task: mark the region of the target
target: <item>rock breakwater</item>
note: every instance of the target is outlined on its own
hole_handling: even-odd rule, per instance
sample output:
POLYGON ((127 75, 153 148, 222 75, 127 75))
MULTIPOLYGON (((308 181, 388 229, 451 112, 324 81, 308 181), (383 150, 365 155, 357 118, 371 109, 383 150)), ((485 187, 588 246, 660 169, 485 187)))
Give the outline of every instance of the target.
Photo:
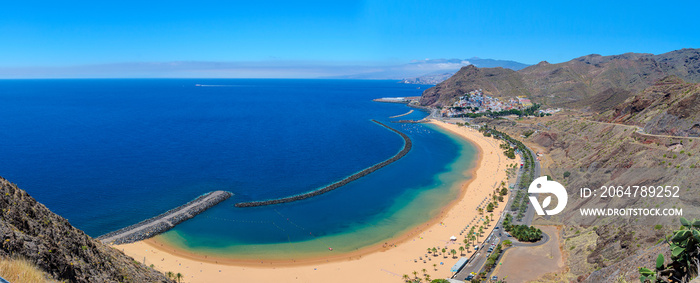
POLYGON ((251 207, 262 206, 285 203, 296 201, 320 195, 336 189, 365 176, 375 171, 404 157, 412 148, 412 141, 407 135, 376 120, 370 120, 396 133, 402 137, 404 141, 404 147, 396 154, 390 158, 365 169, 327 186, 316 190, 301 194, 280 198, 262 201, 242 202, 235 205, 237 207, 251 207))
POLYGON ((231 197, 232 193, 224 191, 214 191, 200 196, 193 200, 181 206, 177 207, 157 216, 138 223, 98 237, 97 239, 107 244, 122 244, 131 243, 149 238, 169 230, 178 224, 192 218, 202 212, 231 197))

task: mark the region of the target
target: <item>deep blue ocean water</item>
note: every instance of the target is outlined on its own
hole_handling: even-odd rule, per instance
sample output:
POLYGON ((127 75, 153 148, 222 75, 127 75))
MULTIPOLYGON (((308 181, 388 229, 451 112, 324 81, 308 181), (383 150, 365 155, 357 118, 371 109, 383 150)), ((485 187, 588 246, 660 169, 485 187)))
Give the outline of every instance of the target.
POLYGON ((184 248, 210 252, 222 251, 256 254, 265 246, 278 250, 294 251, 290 244, 301 243, 298 249, 314 249, 318 246, 338 245, 349 241, 341 235, 355 235, 347 250, 378 242, 426 220, 455 195, 451 184, 463 176, 449 173, 453 166, 469 166, 474 153, 471 147, 430 126, 411 124, 388 124, 411 136, 414 148, 406 157, 342 188, 315 198, 287 204, 254 208, 234 208, 235 202, 275 198, 306 192, 329 184, 392 156, 403 146, 402 138, 369 120, 419 119, 427 115, 421 111, 396 119, 387 118, 410 111, 406 105, 373 102, 374 97, 419 96, 425 88, 388 81, 209 79, 122 79, 118 80, 0 80, 0 175, 17 184, 49 208, 92 236, 98 236, 156 215, 212 190, 229 190, 235 196, 163 235, 184 248))

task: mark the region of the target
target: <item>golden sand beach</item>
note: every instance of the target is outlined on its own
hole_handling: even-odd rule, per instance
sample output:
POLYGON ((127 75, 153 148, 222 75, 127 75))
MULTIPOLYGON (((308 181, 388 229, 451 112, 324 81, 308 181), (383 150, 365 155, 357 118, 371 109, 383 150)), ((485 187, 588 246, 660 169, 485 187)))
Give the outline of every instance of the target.
MULTIPOLYGON (((448 278, 452 275, 450 269, 460 257, 459 246, 464 246, 463 242, 464 236, 459 234, 468 224, 479 225, 476 220, 490 214, 485 212, 483 216, 477 211, 478 207, 485 208, 489 195, 501 181, 506 181, 506 168, 517 161, 506 158, 499 147, 501 141, 485 137, 476 130, 438 121, 429 122, 471 142, 479 151, 477 165, 471 171, 472 178, 463 182, 460 196, 449 205, 435 218, 396 238, 386 240, 387 245, 382 244, 366 248, 352 254, 338 254, 331 257, 290 261, 239 261, 192 254, 168 246, 159 241, 159 237, 130 244, 113 246, 139 261, 145 261, 146 265, 153 264, 156 269, 165 272, 183 273, 183 282, 348 282, 401 282, 404 274, 413 278, 415 272, 423 279, 427 273, 432 279, 441 278, 448 278), (434 247, 438 249, 457 250, 457 257, 428 254, 427 249, 434 247), (449 241, 452 235, 457 236, 457 241, 449 241)), ((501 203, 492 213, 499 218, 505 205, 501 203)), ((478 240, 484 240, 493 228, 491 223, 478 240)), ((463 256, 468 257, 472 255, 465 250, 463 256)))

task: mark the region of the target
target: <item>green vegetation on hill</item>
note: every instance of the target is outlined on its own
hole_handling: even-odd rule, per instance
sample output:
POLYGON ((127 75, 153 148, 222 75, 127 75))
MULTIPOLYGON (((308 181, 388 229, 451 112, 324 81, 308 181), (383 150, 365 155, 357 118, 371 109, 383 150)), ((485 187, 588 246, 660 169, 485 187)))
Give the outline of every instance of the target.
POLYGON ((666 264, 663 254, 658 254, 654 271, 643 266, 639 270, 641 283, 651 282, 649 283, 661 282, 689 282, 700 274, 700 220, 695 219, 691 222, 681 216, 680 220, 681 224, 681 229, 676 231, 669 237, 666 240, 670 247, 671 253, 671 262, 666 264))

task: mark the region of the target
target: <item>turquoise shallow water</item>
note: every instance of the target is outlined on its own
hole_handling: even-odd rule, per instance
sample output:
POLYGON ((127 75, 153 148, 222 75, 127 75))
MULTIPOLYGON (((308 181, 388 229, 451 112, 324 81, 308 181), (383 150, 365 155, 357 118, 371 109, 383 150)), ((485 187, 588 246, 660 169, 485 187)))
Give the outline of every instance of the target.
POLYGON ((440 141, 457 147, 455 158, 428 182, 420 185, 412 185, 400 180, 416 173, 415 162, 420 162, 420 154, 429 154, 433 151, 427 147, 439 145, 439 143, 422 144, 420 151, 404 162, 400 160, 379 174, 374 174, 352 183, 328 195, 305 201, 272 207, 241 210, 225 206, 219 206, 199 216, 197 221, 189 221, 162 235, 160 239, 191 252, 234 258, 253 259, 283 259, 322 256, 329 252, 328 247, 333 248, 334 252, 351 252, 375 244, 385 243, 389 238, 398 236, 438 215, 442 209, 459 195, 461 183, 471 177, 467 171, 475 165, 476 151, 472 145, 433 125, 414 126, 414 130, 438 137, 440 141), (288 239, 274 243, 234 240, 227 236, 215 237, 205 236, 217 234, 212 230, 245 229, 252 231, 265 231, 283 238, 287 235, 288 239), (313 227, 313 222, 319 220, 341 223, 341 227, 323 234, 315 233, 307 227, 313 227), (395 185, 404 185, 404 190, 390 199, 377 200, 376 190, 395 185), (359 215, 370 201, 386 204, 375 208, 364 218, 348 218, 347 214, 359 215), (308 231, 312 237, 301 241, 293 241, 288 233, 304 233, 308 231), (213 215, 230 215, 224 219, 213 215))
MULTIPOLYGON (((369 120, 373 118, 389 124, 389 117, 410 111, 405 105, 371 102, 374 97, 419 96, 422 89, 389 81, 309 80, 174 80, 0 80, 0 96, 4 118, 0 122, 0 155, 4 158, 0 166, 0 175, 15 183, 89 235, 96 236, 127 226, 175 207, 211 190, 229 190, 236 196, 163 234, 162 238, 191 251, 237 257, 272 258, 319 254, 331 247, 338 251, 351 251, 397 235, 431 218, 458 193, 454 184, 467 178, 461 173, 473 164, 474 151, 471 146, 428 125, 390 124, 411 137, 414 148, 404 158, 340 189, 314 198, 292 203, 259 208, 234 208, 236 202, 281 197, 305 192, 334 182, 392 156, 402 147, 402 138, 369 120)), ((394 119, 419 119, 427 114, 415 110, 411 115, 394 119)))

